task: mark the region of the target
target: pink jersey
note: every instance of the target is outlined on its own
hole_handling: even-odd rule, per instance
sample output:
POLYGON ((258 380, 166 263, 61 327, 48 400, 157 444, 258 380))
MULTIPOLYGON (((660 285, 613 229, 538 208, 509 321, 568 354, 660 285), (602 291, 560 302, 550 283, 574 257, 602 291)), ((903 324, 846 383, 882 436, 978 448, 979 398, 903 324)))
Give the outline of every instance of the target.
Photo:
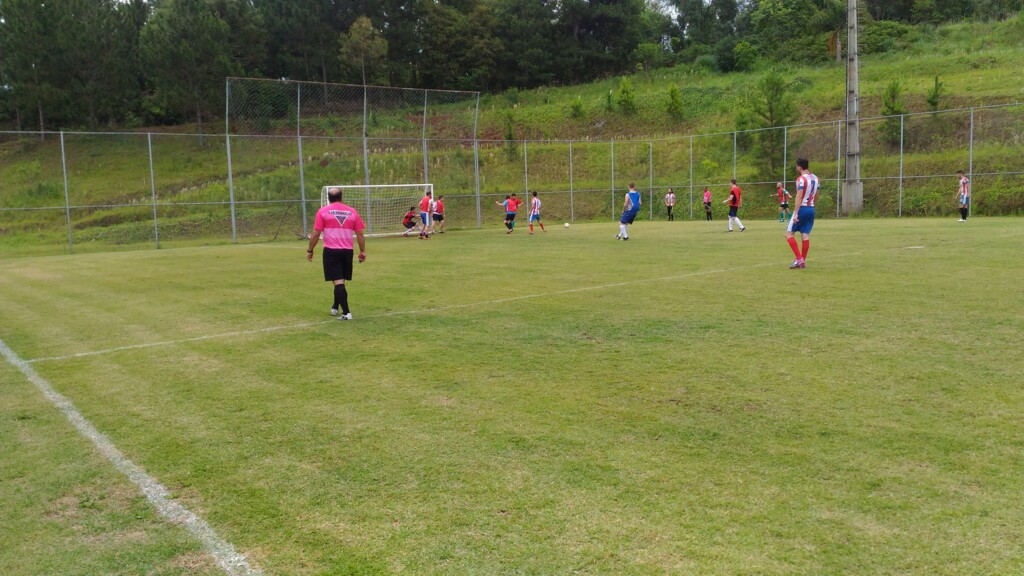
POLYGON ((969 198, 971 196, 970 181, 966 176, 961 176, 960 183, 959 194, 969 198))
POLYGON ((365 226, 356 210, 337 201, 318 210, 315 219, 314 230, 323 232, 323 244, 325 248, 336 249, 353 249, 353 239, 355 232, 364 230, 365 226))
POLYGON ((710 202, 712 198, 712 195, 710 190, 706 190, 704 193, 703 200, 705 202, 710 202))
POLYGON ((798 177, 796 181, 796 186, 798 193, 803 192, 802 200, 800 206, 814 207, 819 188, 819 182, 818 177, 809 172, 798 177))
POLYGON ((541 202, 538 198, 534 197, 531 201, 531 208, 530 215, 539 215, 540 213, 541 202))

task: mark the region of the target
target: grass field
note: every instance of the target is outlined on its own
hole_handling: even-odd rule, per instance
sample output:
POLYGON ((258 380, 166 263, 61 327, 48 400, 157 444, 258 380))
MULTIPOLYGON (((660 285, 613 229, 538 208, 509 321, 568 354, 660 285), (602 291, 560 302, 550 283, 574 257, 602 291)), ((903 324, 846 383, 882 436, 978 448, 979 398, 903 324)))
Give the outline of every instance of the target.
MULTIPOLYGON (((725 234, 725 222, 637 223, 630 242, 614 242, 614 223, 555 227, 534 237, 488 230, 449 233, 426 242, 409 239, 372 240, 349 288, 355 321, 332 321, 319 264, 306 263, 301 242, 4 259, 0 264, 0 337, 116 445, 267 574, 1018 574, 1023 571, 1024 407, 1022 219, 974 218, 965 224, 950 219, 820 220, 806 271, 791 271, 781 223, 750 220, 746 232, 725 234)), ((216 574, 215 563, 185 530, 158 517, 137 489, 80 436, 17 368, 0 362, 0 574, 216 574)))

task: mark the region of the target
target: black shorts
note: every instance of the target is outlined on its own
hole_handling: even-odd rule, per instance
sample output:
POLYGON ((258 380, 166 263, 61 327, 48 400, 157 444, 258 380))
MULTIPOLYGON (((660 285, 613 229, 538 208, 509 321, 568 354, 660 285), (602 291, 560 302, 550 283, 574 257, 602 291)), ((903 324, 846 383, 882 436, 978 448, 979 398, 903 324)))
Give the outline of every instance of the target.
POLYGON ((710 202, 704 202, 704 207, 706 211, 711 211, 711 209, 712 207, 710 202))
POLYGON ((414 227, 415 225, 416 224, 412 221, 408 221, 410 222, 403 222, 403 224, 406 229, 410 229, 414 227))
POLYGON ((510 222, 515 220, 516 214, 517 213, 506 213, 506 221, 510 222))
POLYGON ((343 279, 347 281, 352 279, 354 249, 339 249, 323 248, 323 265, 325 281, 333 281, 343 279))
POLYGON ((729 217, 737 217, 737 215, 738 207, 733 206, 729 206, 729 217))
POLYGON ((433 220, 437 222, 441 222, 444 221, 444 215, 440 213, 434 213, 433 216, 433 220))
POLYGON ((789 207, 789 203, 787 202, 782 202, 784 203, 780 203, 780 208, 784 209, 788 209, 789 207))

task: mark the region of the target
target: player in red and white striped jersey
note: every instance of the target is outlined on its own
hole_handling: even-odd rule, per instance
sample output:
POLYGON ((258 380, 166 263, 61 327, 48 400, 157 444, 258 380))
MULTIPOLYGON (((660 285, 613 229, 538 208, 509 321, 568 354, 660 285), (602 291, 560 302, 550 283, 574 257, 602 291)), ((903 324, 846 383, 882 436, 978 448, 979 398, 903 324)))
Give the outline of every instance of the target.
POLYGON ((964 170, 960 170, 956 172, 959 177, 958 199, 959 205, 959 209, 961 216, 960 222, 965 222, 969 214, 969 210, 971 199, 971 185, 970 181, 965 175, 964 170))
POLYGON ((819 178, 809 171, 809 162, 802 158, 797 160, 797 170, 800 175, 796 181, 796 193, 795 204, 797 208, 790 219, 785 236, 795 256, 795 260, 789 268, 793 269, 801 269, 805 268, 811 230, 815 219, 815 204, 819 189, 819 178), (802 251, 794 236, 796 232, 800 232, 802 239, 802 251))
POLYGON ((529 223, 530 235, 533 235, 534 231, 534 224, 535 220, 539 224, 542 231, 546 232, 543 224, 541 220, 540 212, 541 202, 537 196, 537 192, 535 190, 532 195, 530 211, 528 221, 529 223))

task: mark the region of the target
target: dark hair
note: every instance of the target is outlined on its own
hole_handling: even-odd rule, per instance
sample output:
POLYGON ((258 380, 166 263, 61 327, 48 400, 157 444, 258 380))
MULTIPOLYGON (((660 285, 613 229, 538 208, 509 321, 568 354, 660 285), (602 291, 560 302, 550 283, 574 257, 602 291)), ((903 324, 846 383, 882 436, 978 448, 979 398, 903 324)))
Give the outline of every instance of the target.
POLYGON ((329 202, 339 202, 342 198, 342 191, 338 188, 329 188, 328 193, 328 198, 329 202))
POLYGON ((797 166, 805 170, 809 169, 809 164, 808 160, 803 158, 799 158, 796 163, 797 166))
POLYGON ((629 184, 629 188, 635 188, 636 186, 634 182, 630 182, 629 184))
POLYGON ((734 186, 737 182, 736 179, 731 179, 730 181, 734 186))
POLYGON ((440 195, 436 198, 439 200, 443 199, 444 197, 444 195, 440 195))
POLYGON ((965 173, 963 170, 959 170, 955 173, 962 175, 966 174, 965 173))
POLYGON ((533 191, 532 194, 535 198, 537 196, 537 192, 535 191, 533 191))
POLYGON ((415 211, 416 206, 411 206, 409 209, 409 211, 415 211))

